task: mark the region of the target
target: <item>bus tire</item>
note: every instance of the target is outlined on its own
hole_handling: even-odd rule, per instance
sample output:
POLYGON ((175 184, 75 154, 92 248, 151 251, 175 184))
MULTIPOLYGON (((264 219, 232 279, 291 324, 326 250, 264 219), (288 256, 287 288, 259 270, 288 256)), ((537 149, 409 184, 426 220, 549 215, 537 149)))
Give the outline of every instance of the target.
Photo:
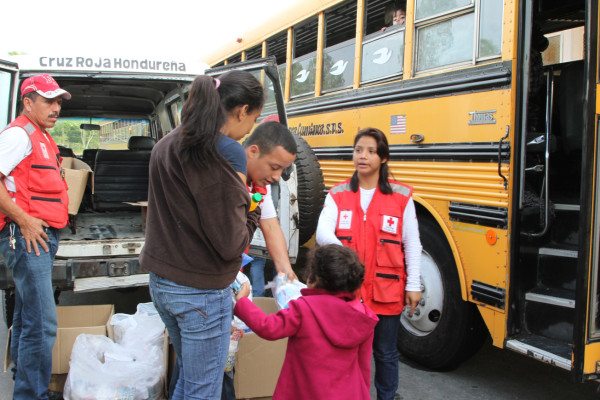
POLYGON ((453 368, 471 356, 480 348, 487 336, 487 330, 475 305, 462 300, 459 280, 453 254, 441 230, 431 218, 423 218, 418 222, 423 250, 421 267, 422 303, 417 307, 419 315, 408 316, 406 312, 402 312, 397 344, 399 352, 408 358, 432 369, 444 370, 453 368))
POLYGON ((299 245, 306 243, 314 234, 323 205, 325 196, 325 189, 322 172, 317 158, 314 152, 308 143, 298 135, 294 134, 297 147, 297 153, 295 163, 297 175, 298 191, 298 203, 299 217, 297 223, 299 231, 299 245))

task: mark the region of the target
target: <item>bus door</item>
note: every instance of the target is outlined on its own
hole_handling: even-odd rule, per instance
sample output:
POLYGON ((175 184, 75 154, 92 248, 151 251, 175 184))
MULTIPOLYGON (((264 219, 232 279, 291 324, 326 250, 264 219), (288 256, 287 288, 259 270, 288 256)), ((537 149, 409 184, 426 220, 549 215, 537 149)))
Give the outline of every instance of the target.
POLYGON ((595 159, 588 167, 590 171, 596 171, 592 174, 594 180, 593 223, 591 231, 591 241, 590 245, 591 255, 589 259, 589 273, 582 269, 582 273, 579 277, 578 286, 582 292, 589 293, 587 297, 579 296, 588 306, 577 314, 579 329, 574 339, 576 378, 586 377, 598 379, 600 371, 600 257, 600 168, 598 164, 600 159, 600 147, 598 141, 600 130, 600 98, 598 94, 600 90, 600 52, 598 47, 600 43, 600 12, 597 2, 592 2, 594 7, 589 13, 597 18, 591 20, 590 25, 591 29, 590 36, 596 39, 592 54, 594 58, 589 64, 589 90, 596 98, 590 98, 590 104, 588 108, 592 117, 588 119, 590 126, 589 130, 594 132, 593 141, 588 141, 588 145, 593 148, 595 159))
POLYGON ((14 107, 15 101, 17 94, 17 82, 18 65, 12 62, 6 61, 0 59, 0 131, 4 129, 12 120, 15 112, 14 107))
POLYGON ((515 237, 519 251, 514 253, 511 265, 511 314, 507 328, 507 347, 570 371, 573 379, 579 381, 596 373, 596 362, 600 362, 600 351, 592 341, 600 339, 600 323, 596 327, 597 287, 592 293, 589 283, 597 282, 597 262, 599 222, 593 217, 598 206, 594 190, 597 185, 597 109, 596 105, 598 14, 596 0, 579 0, 562 7, 553 2, 542 1, 534 7, 531 2, 520 2, 521 15, 519 44, 520 55, 517 68, 520 72, 520 103, 517 107, 517 145, 521 150, 518 162, 520 174, 519 195, 517 199, 518 218, 513 221, 519 233, 515 237), (588 354, 585 350, 586 344, 590 346, 588 354))
MULTIPOLYGON (((281 123, 287 126, 287 119, 277 65, 273 57, 222 66, 205 71, 206 75, 217 77, 231 70, 246 70, 253 74, 263 85, 267 94, 267 99, 261 115, 257 121, 259 125, 264 118, 276 115, 281 123)), ((290 262, 295 263, 298 252, 299 242, 299 230, 296 223, 299 219, 296 165, 292 164, 289 170, 284 172, 280 181, 271 185, 273 201, 279 218, 279 222, 286 240, 290 262)), ((251 243, 249 254, 253 256, 269 257, 264 236, 258 228, 251 243)))

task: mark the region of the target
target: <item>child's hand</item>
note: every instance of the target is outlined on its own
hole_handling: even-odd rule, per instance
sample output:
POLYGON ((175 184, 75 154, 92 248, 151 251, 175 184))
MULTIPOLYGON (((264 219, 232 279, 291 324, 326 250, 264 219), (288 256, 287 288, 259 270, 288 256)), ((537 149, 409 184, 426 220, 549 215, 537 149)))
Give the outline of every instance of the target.
POLYGON ((238 301, 242 298, 244 297, 248 297, 250 293, 250 287, 248 283, 249 282, 244 282, 236 295, 236 301, 238 301))

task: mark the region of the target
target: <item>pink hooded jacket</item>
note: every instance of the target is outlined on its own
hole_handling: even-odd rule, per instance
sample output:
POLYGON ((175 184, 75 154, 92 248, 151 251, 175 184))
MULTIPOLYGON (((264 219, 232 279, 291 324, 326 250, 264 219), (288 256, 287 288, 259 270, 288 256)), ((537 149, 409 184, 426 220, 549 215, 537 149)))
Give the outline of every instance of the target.
POLYGON ((370 399, 370 384, 372 345, 375 325, 378 321, 377 317, 368 307, 361 303, 357 303, 358 309, 349 303, 354 295, 347 293, 333 294, 322 289, 302 289, 302 297, 289 303, 289 309, 281 310, 275 314, 267 315, 247 298, 239 299, 233 312, 240 318, 259 336, 270 341, 289 337, 285 359, 273 397, 274 400, 301 400, 370 399))

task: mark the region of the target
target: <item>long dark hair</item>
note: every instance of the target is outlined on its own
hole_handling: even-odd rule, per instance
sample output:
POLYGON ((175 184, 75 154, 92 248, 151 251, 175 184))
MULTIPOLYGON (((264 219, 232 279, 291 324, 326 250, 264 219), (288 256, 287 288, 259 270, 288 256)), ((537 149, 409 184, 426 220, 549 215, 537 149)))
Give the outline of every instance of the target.
MULTIPOLYGON (((374 138, 377 144, 377 154, 381 159, 386 161, 381 164, 378 183, 379 189, 383 194, 392 194, 393 192, 388 180, 389 170, 388 166, 389 156, 390 155, 388 142, 384 133, 380 129, 370 127, 362 129, 358 132, 354 140, 354 148, 357 143, 362 137, 367 136, 374 138)), ((357 170, 355 171, 350 181, 350 187, 353 192, 357 192, 359 187, 357 170)))
POLYGON ((181 114, 181 130, 182 138, 180 148, 180 153, 183 163, 191 162, 202 168, 208 168, 214 162, 222 159, 217 150, 217 145, 220 139, 218 134, 226 119, 226 113, 221 103, 220 96, 216 89, 216 81, 212 77, 204 76, 198 76, 193 82, 186 101, 183 106, 181 114))
POLYGON ((220 82, 218 89, 222 104, 226 112, 229 112, 239 105, 248 105, 248 113, 262 108, 265 102, 265 95, 263 87, 259 81, 248 71, 232 70, 219 77, 220 82))

